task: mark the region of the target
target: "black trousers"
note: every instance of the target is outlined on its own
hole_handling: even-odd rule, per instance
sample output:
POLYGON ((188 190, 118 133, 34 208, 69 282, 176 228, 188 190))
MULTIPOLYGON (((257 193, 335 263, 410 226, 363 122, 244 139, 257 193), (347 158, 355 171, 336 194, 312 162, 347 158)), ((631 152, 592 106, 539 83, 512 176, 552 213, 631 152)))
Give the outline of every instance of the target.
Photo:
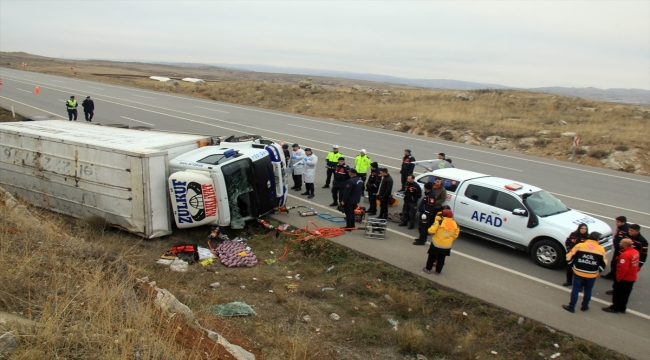
POLYGON ((84 111, 84 113, 86 121, 91 122, 94 115, 94 111, 90 110, 92 111, 84 111))
POLYGON ((378 218, 385 219, 387 219, 388 215, 388 206, 389 198, 387 197, 385 197, 380 199, 380 212, 378 218))
POLYGON ((358 177, 363 180, 362 192, 361 194, 363 199, 364 195, 365 187, 367 176, 367 174, 358 174, 358 177))
POLYGON ((305 185, 307 193, 314 195, 314 183, 306 183, 305 181, 305 185))
POLYGON ((327 169, 327 173, 325 185, 329 186, 331 179, 332 176, 334 172, 334 169, 328 167, 327 169))
POLYGON ((619 281, 614 284, 614 293, 612 297, 612 307, 616 310, 620 312, 625 312, 629 297, 633 288, 634 282, 632 281, 619 281))
POLYGON ((408 175, 411 175, 409 174, 401 174, 401 185, 403 189, 404 185, 405 183, 406 185, 408 175))
POLYGON ((417 202, 405 202, 403 205, 401 217, 402 217, 402 224, 408 223, 410 227, 411 226, 415 226, 416 215, 417 209, 417 202))
POLYGON ((339 203, 343 198, 344 187, 332 187, 331 191, 333 200, 334 202, 339 203))
POLYGON ((566 281, 568 284, 572 284, 573 280, 573 276, 574 274, 572 265, 568 265, 567 267, 566 274, 566 281))
POLYGON ((358 204, 350 204, 346 203, 344 206, 344 211, 346 219, 346 228, 354 228, 356 227, 355 222, 355 215, 354 210, 356 209, 357 205, 358 204))
POLYGON ((376 192, 373 192, 375 193, 369 191, 368 193, 369 199, 369 207, 368 212, 371 213, 376 213, 377 209, 376 202, 377 201, 376 192))
POLYGON ((76 109, 68 109, 67 112, 68 112, 69 120, 72 121, 74 119, 76 122, 78 114, 78 113, 76 109))
POLYGON ((298 175, 292 174, 292 176, 294 184, 294 188, 299 189, 303 188, 302 187, 302 175, 298 175))
POLYGON ((428 230, 431 226, 432 225, 435 218, 434 215, 430 214, 428 215, 426 220, 422 220, 421 217, 423 213, 420 213, 420 223, 418 228, 419 232, 419 237, 417 241, 422 242, 422 243, 426 242, 428 235, 428 230))
POLYGON ((428 251, 428 257, 426 265, 426 269, 430 271, 433 267, 433 264, 436 263, 436 267, 435 272, 440 273, 444 266, 446 257, 450 254, 450 249, 442 249, 438 248, 432 243, 428 251))

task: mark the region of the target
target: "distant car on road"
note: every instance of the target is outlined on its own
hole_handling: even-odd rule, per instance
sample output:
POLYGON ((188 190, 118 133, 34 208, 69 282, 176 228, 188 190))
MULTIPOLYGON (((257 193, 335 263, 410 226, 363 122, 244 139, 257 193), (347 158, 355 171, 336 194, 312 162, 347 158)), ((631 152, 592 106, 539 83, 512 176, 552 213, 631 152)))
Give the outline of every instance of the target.
POLYGON ((484 174, 453 168, 447 168, 430 171, 416 177, 416 181, 421 184, 431 182, 440 177, 447 192, 447 198, 444 204, 450 206, 454 213, 454 219, 461 227, 461 231, 473 235, 530 253, 533 260, 539 265, 546 268, 555 268, 565 263, 566 250, 564 242, 569 233, 581 223, 586 223, 589 227, 589 231, 596 231, 602 234, 599 243, 610 253, 613 245, 611 228, 604 222, 571 209, 543 189, 527 184, 484 174))

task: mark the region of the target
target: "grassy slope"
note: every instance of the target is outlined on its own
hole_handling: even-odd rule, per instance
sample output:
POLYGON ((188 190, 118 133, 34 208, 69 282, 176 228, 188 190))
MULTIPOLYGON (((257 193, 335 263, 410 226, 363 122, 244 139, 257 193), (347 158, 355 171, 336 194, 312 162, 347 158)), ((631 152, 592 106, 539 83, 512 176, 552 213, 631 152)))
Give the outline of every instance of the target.
MULTIPOLYGON (((560 137, 561 132, 578 132, 581 136, 581 145, 576 162, 588 165, 602 167, 601 159, 616 151, 624 151, 623 157, 637 157, 633 164, 624 164, 621 170, 646 174, 650 173, 650 141, 647 135, 650 107, 612 103, 523 91, 470 91, 473 101, 464 101, 455 97, 459 91, 427 90, 387 84, 314 77, 315 88, 301 88, 296 85, 304 76, 247 72, 208 67, 199 68, 135 63, 121 63, 105 61, 79 61, 45 58, 26 54, 0 53, 0 65, 17 69, 22 59, 28 59, 28 70, 188 95, 209 99, 332 119, 457 141, 567 161, 570 153, 572 137, 560 137), (208 84, 199 86, 181 82, 178 86, 164 87, 162 83, 147 79, 151 74, 179 78, 191 76, 210 80, 208 84), (499 144, 485 140, 490 136, 498 136, 506 141, 499 144), (360 91, 349 88, 356 83, 365 86, 360 91), (559 125, 561 119, 569 125, 559 125)), ((448 151, 453 159, 453 149, 448 151)))

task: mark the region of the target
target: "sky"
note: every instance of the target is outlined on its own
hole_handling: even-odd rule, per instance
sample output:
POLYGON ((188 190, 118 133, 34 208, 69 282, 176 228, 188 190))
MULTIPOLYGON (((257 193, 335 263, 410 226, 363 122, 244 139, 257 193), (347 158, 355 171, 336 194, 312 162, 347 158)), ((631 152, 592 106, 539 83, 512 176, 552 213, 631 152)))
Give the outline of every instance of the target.
POLYGON ((224 64, 252 64, 378 74, 421 79, 449 79, 528 88, 549 86, 650 89, 650 0, 632 1, 398 1, 180 1, 28 1, 0 0, 0 51, 21 51, 44 56, 54 57, 224 64))

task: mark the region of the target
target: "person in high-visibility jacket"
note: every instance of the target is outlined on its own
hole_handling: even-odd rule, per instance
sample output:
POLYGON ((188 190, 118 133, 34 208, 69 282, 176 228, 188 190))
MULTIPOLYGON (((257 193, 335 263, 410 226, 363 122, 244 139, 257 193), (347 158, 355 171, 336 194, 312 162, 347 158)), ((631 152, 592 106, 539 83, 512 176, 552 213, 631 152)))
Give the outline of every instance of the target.
POLYGON ((362 188, 362 199, 364 195, 363 193, 363 189, 365 185, 367 177, 367 173, 370 168, 371 163, 371 159, 366 155, 366 150, 361 148, 359 155, 355 159, 355 169, 358 173, 358 177, 363 181, 364 185, 362 188))
POLYGON ((428 229, 428 233, 433 235, 431 245, 428 251, 429 254, 426 265, 423 269, 423 272, 430 274, 433 267, 435 267, 435 275, 440 275, 442 269, 445 263, 445 258, 450 255, 453 241, 458 238, 460 232, 460 228, 457 223, 453 220, 453 212, 449 208, 437 214, 432 226, 428 229))
POLYGON ((74 117, 74 121, 78 120, 77 119, 78 114, 77 110, 78 104, 76 100, 75 101, 75 96, 70 96, 70 99, 66 101, 66 106, 69 118, 69 121, 72 121, 74 117))
POLYGON ((596 280, 600 272, 604 271, 607 265, 607 254, 604 248, 598 242, 601 236, 600 232, 592 232, 586 241, 575 245, 566 256, 566 260, 572 268, 574 273, 573 286, 570 298, 570 304, 561 306, 566 310, 573 313, 577 304, 579 291, 584 285, 584 293, 580 311, 586 311, 589 309, 589 304, 592 294, 592 290, 596 280))
POLYGON ((332 175, 334 174, 334 169, 339 163, 339 158, 343 157, 343 154, 339 150, 339 145, 333 145, 333 149, 326 157, 326 167, 327 171, 326 182, 322 188, 329 188, 332 175))

